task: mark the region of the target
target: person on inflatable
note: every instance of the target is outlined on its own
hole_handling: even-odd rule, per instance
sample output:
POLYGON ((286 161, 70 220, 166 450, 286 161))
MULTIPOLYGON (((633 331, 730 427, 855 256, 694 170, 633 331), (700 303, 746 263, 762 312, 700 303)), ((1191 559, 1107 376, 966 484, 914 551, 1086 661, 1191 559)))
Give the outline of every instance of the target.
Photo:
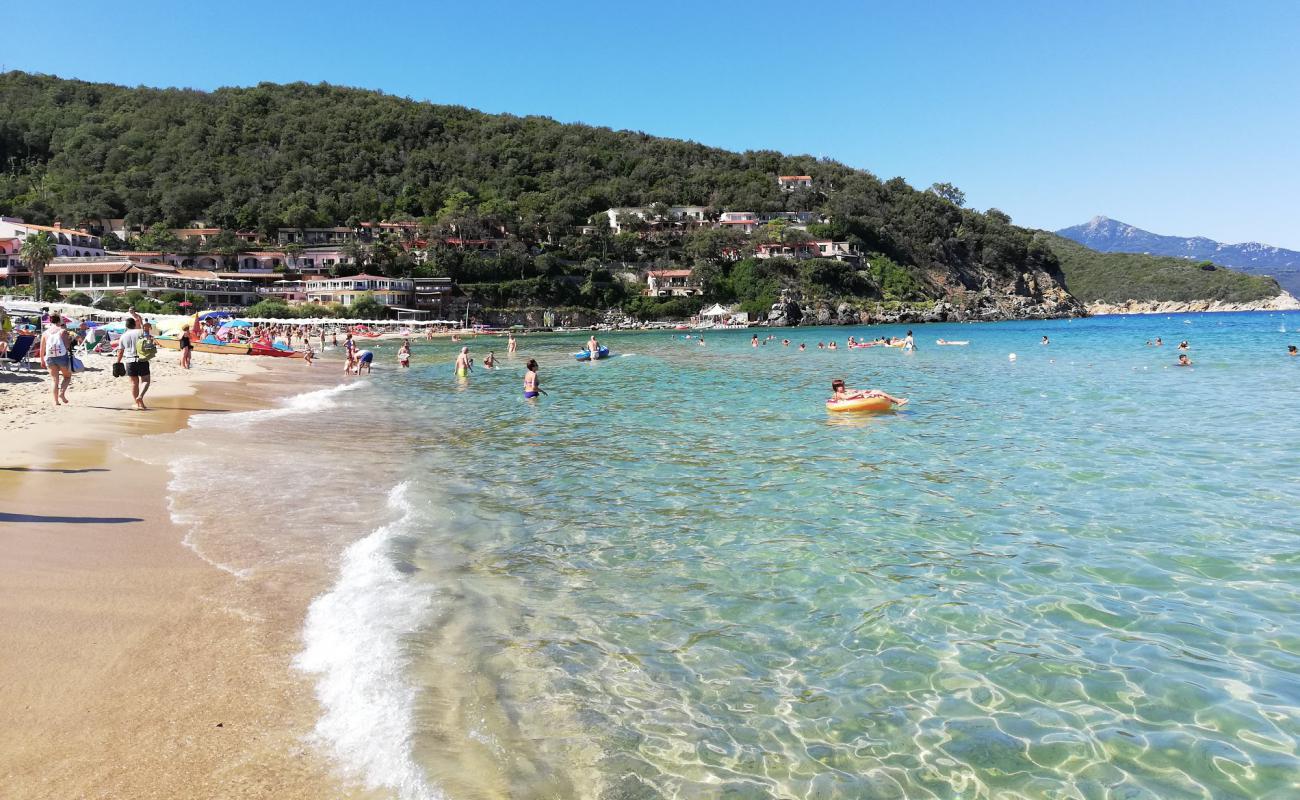
POLYGON ((896 398, 886 393, 876 390, 866 390, 846 389, 843 379, 834 379, 831 384, 833 391, 832 402, 842 402, 861 398, 882 397, 899 406, 907 404, 908 400, 904 398, 896 398))

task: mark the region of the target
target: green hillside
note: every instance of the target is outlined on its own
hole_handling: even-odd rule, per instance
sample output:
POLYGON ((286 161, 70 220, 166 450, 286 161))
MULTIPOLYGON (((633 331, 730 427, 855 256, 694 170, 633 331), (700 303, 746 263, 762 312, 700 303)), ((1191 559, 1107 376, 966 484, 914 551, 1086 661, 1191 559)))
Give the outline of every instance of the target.
POLYGON ((1266 300, 1277 296, 1281 290, 1274 278, 1246 274, 1222 267, 1205 268, 1208 262, 1194 262, 1174 257, 1119 253, 1100 253, 1056 234, 1040 232, 1037 238, 1055 254, 1060 264, 1068 290, 1082 302, 1121 303, 1128 300, 1186 302, 1204 300, 1243 303, 1266 300))
MULTIPOLYGON (((609 266, 714 265, 724 273, 708 284, 721 301, 745 301, 726 255, 737 243, 720 231, 698 231, 693 236, 627 233, 580 236, 576 228, 607 208, 657 204, 707 206, 716 211, 815 211, 833 220, 808 233, 850 242, 887 271, 862 269, 848 277, 831 268, 835 294, 874 300, 924 300, 968 292, 1001 294, 1024 273, 1044 275, 1038 285, 1052 285, 1058 275, 1052 253, 1033 243, 1033 234, 994 209, 983 213, 961 207, 960 191, 919 191, 900 178, 886 180, 830 160, 766 151, 735 153, 699 144, 540 118, 484 113, 329 85, 263 85, 205 91, 121 87, 8 71, 0 75, 0 212, 39 222, 124 218, 132 224, 182 226, 195 219, 227 229, 259 229, 269 236, 276 228, 353 224, 364 219, 418 220, 433 234, 508 235, 521 244, 498 257, 433 250, 419 268, 396 249, 375 248, 372 265, 391 274, 431 271, 474 285, 510 284, 510 302, 617 303, 609 266), (813 188, 783 192, 776 175, 812 175, 813 188)), ((812 269, 812 289, 819 289, 820 270, 812 269)))

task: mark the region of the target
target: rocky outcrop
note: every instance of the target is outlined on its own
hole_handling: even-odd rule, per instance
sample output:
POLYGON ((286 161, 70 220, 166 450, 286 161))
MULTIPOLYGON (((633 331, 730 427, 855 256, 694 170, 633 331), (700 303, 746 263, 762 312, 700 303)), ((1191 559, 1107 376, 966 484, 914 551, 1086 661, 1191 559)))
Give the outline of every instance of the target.
POLYGON ((1087 312, 1092 315, 1150 314, 1257 311, 1283 311, 1300 310, 1300 300, 1287 292, 1283 292, 1273 298, 1262 301, 1243 303, 1230 303, 1212 300, 1203 300, 1186 302, 1164 301, 1141 301, 1131 300, 1117 304, 1098 302, 1087 305, 1087 312))
POLYGON ((1068 293, 1053 275, 1043 271, 1023 273, 999 280, 986 276, 978 290, 947 289, 943 298, 925 302, 893 303, 841 298, 807 300, 789 291, 770 313, 767 321, 769 325, 845 325, 963 321, 999 321, 1025 319, 1044 319, 1085 316, 1088 312, 1078 300, 1068 293))

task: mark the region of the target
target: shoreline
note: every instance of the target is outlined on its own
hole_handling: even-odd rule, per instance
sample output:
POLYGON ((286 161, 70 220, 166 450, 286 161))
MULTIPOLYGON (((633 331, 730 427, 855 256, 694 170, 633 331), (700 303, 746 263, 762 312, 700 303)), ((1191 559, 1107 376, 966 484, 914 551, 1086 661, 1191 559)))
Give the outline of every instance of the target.
POLYGON ((1129 300, 1117 303, 1094 302, 1086 305, 1088 316, 1129 316, 1194 313, 1271 312, 1300 311, 1300 300, 1285 291, 1269 300, 1246 303, 1232 303, 1213 300, 1181 301, 1143 301, 1129 300))
POLYGON ((194 353, 195 369, 186 374, 174 363, 180 354, 163 350, 155 360, 149 412, 132 412, 125 380, 111 380, 107 359, 92 357, 67 393, 73 406, 53 408, 47 379, 0 377, 0 426, 6 430, 6 446, 0 467, 0 632, 0 705, 13 711, 0 731, 0 770, 8 797, 365 797, 339 779, 336 766, 308 742, 319 713, 311 681, 292 667, 310 594, 317 589, 310 581, 293 593, 241 581, 207 561, 186 543, 187 529, 173 521, 169 507, 169 469, 126 456, 118 442, 181 431, 194 413, 236 412, 271 407, 277 397, 294 392, 308 375, 258 360, 194 353))

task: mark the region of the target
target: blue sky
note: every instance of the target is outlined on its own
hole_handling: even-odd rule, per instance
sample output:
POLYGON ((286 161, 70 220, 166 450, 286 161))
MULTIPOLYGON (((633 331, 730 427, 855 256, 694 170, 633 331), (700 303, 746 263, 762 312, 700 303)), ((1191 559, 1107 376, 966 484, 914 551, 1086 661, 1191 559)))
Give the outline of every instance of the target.
POLYGON ((367 87, 417 99, 638 130, 734 149, 766 148, 825 156, 921 187, 943 179, 959 185, 974 208, 999 207, 1023 225, 1056 229, 1103 214, 1161 233, 1300 246, 1300 2, 1101 1, 776 3, 654 2, 230 2, 198 4, 139 2, 113 7, 75 0, 54 5, 10 3, 0 63, 9 68, 122 84, 201 88, 299 80, 367 87))

